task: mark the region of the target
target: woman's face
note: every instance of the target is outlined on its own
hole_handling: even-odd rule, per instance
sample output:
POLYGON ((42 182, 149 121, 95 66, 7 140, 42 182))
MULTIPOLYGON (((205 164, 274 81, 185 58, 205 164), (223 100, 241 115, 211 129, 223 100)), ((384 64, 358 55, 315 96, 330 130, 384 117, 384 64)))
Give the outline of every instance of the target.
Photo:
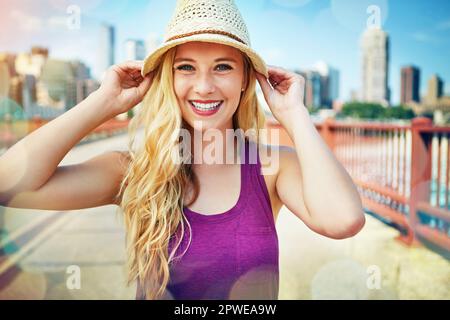
POLYGON ((177 46, 174 64, 174 88, 183 118, 192 128, 199 130, 201 125, 202 131, 213 128, 220 129, 233 128, 232 117, 238 107, 242 91, 245 85, 244 72, 244 59, 242 53, 237 49, 225 45, 202 42, 191 42, 177 46))

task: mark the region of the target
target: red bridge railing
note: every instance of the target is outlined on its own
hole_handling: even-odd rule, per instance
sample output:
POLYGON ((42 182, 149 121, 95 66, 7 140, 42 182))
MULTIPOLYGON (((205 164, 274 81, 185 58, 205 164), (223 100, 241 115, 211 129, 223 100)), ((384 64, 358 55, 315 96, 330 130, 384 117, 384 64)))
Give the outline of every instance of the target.
MULTIPOLYGON (((0 155, 4 149, 4 151, 13 145, 25 136, 49 122, 49 120, 45 120, 37 117, 30 120, 18 120, 6 122, 7 121, 0 121, 0 155)), ((129 120, 123 120, 111 119, 98 127, 88 134, 81 142, 86 142, 110 136, 116 134, 126 132, 129 124, 129 120)))
MULTIPOLYGON (((450 254, 450 231, 449 190, 450 144, 449 139, 450 127, 434 127, 430 119, 419 117, 412 120, 410 124, 404 125, 365 122, 349 123, 329 119, 315 125, 317 129, 330 148, 352 177, 359 190, 365 209, 400 230, 398 240, 409 245, 428 242, 450 254)), ((267 123, 267 129, 280 129, 281 144, 293 146, 289 137, 280 125, 272 120, 267 123)))

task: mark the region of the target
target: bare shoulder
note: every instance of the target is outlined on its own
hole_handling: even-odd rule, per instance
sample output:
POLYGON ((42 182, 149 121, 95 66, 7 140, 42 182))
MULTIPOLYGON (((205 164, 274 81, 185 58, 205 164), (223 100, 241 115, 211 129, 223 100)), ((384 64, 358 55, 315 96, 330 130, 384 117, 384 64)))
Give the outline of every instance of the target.
POLYGON ((287 166, 291 163, 297 161, 297 157, 296 150, 290 146, 282 145, 259 144, 259 153, 261 164, 263 168, 263 174, 265 170, 267 175, 275 175, 277 178, 282 168, 287 166))
POLYGON ((110 153, 109 151, 110 164, 115 167, 119 171, 124 173, 128 167, 131 161, 131 157, 129 152, 127 151, 111 151, 110 153))
POLYGON ((129 151, 119 151, 110 151, 102 155, 103 161, 98 165, 103 165, 107 167, 112 176, 113 176, 114 182, 117 186, 117 196, 114 200, 114 204, 119 205, 121 201, 122 196, 119 192, 119 187, 126 174, 128 168, 131 161, 131 157, 129 151))

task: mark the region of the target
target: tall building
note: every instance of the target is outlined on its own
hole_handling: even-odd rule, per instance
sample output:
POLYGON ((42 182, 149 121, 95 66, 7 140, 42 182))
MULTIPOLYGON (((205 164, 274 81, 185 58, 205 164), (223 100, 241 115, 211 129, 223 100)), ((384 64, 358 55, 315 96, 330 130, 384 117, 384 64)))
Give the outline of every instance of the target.
POLYGON ((98 56, 98 67, 96 70, 95 75, 98 79, 102 79, 104 73, 109 67, 115 63, 115 30, 113 26, 105 24, 102 24, 100 31, 99 47, 98 56))
POLYGON ((322 78, 318 72, 314 71, 307 72, 306 84, 307 82, 306 93, 306 106, 309 107, 314 107, 318 108, 322 106, 322 78))
POLYGON ((389 105, 390 95, 390 91, 388 87, 389 53, 389 38, 386 32, 379 28, 374 27, 372 28, 368 28, 363 34, 361 43, 362 53, 362 100, 368 102, 374 102, 382 104, 386 106, 389 105))
POLYGON ((10 86, 9 95, 10 99, 14 100, 18 105, 23 105, 23 80, 23 76, 17 76, 10 79, 10 86))
POLYGON ((74 76, 76 79, 81 80, 90 79, 91 77, 90 72, 90 68, 86 66, 83 62, 76 60, 72 61, 70 61, 70 64, 72 68, 74 76))
POLYGON ((340 75, 338 70, 330 66, 321 60, 314 65, 314 69, 320 74, 321 78, 321 106, 331 108, 334 101, 338 99, 339 95, 339 79, 340 75))
POLYGON ((437 103, 438 99, 442 97, 443 93, 444 82, 443 81, 438 75, 435 74, 429 79, 428 84, 427 99, 427 103, 432 104, 437 103))
POLYGON ((31 55, 39 55, 44 57, 47 58, 49 57, 49 52, 48 48, 36 46, 33 46, 31 49, 31 55))
POLYGON ((4 98, 9 96, 10 86, 10 74, 7 62, 5 61, 0 61, 0 99, 4 98))
POLYGON ((73 66, 70 62, 53 59, 48 59, 42 70, 42 75, 37 85, 37 94, 38 104, 45 107, 52 107, 58 109, 67 111, 75 105, 76 105, 76 79, 73 66))
POLYGON ((30 114, 37 100, 36 87, 36 79, 34 75, 26 75, 21 77, 23 78, 22 82, 22 106, 25 113, 30 114))
POLYGON ((17 58, 16 54, 6 53, 0 53, 0 61, 1 61, 6 63, 8 67, 9 75, 11 78, 16 76, 17 74, 15 66, 16 56, 17 58))
POLYGON ((412 66, 406 66, 401 69, 401 104, 407 104, 411 102, 420 102, 420 92, 419 94, 420 86, 420 71, 418 67, 412 66))
POLYGON ((135 40, 129 39, 125 41, 125 59, 128 60, 144 60, 146 55, 146 50, 144 41, 140 40, 135 40))
POLYGON ((323 93, 323 88, 324 80, 320 73, 315 70, 295 70, 294 72, 302 76, 305 80, 304 97, 304 102, 303 100, 304 105, 308 108, 318 108, 323 106, 323 99, 322 101, 323 93))
POLYGON ((15 61, 15 66, 16 72, 20 75, 32 75, 36 78, 40 77, 42 69, 48 58, 48 53, 37 51, 35 47, 35 51, 30 54, 28 53, 22 53, 18 55, 15 61))

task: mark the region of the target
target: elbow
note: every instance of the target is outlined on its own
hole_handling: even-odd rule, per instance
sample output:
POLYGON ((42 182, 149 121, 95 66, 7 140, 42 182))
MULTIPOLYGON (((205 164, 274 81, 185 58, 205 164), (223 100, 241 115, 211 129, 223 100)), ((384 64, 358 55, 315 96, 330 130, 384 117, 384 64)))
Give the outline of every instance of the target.
POLYGON ((352 237, 359 233, 363 228, 365 224, 365 218, 364 213, 361 213, 352 219, 348 222, 344 224, 343 232, 342 233, 340 239, 344 239, 352 237))
POLYGON ((353 237, 360 232, 363 228, 366 220, 363 212, 359 213, 359 214, 345 222, 340 221, 342 222, 336 225, 339 227, 337 229, 335 224, 334 228, 330 228, 328 232, 326 232, 326 236, 333 239, 337 240, 341 240, 353 237))
POLYGON ((353 219, 349 225, 347 227, 347 236, 346 238, 355 236, 357 234, 362 230, 365 224, 365 220, 366 221, 364 213, 361 213, 361 214, 356 217, 358 218, 353 219))

